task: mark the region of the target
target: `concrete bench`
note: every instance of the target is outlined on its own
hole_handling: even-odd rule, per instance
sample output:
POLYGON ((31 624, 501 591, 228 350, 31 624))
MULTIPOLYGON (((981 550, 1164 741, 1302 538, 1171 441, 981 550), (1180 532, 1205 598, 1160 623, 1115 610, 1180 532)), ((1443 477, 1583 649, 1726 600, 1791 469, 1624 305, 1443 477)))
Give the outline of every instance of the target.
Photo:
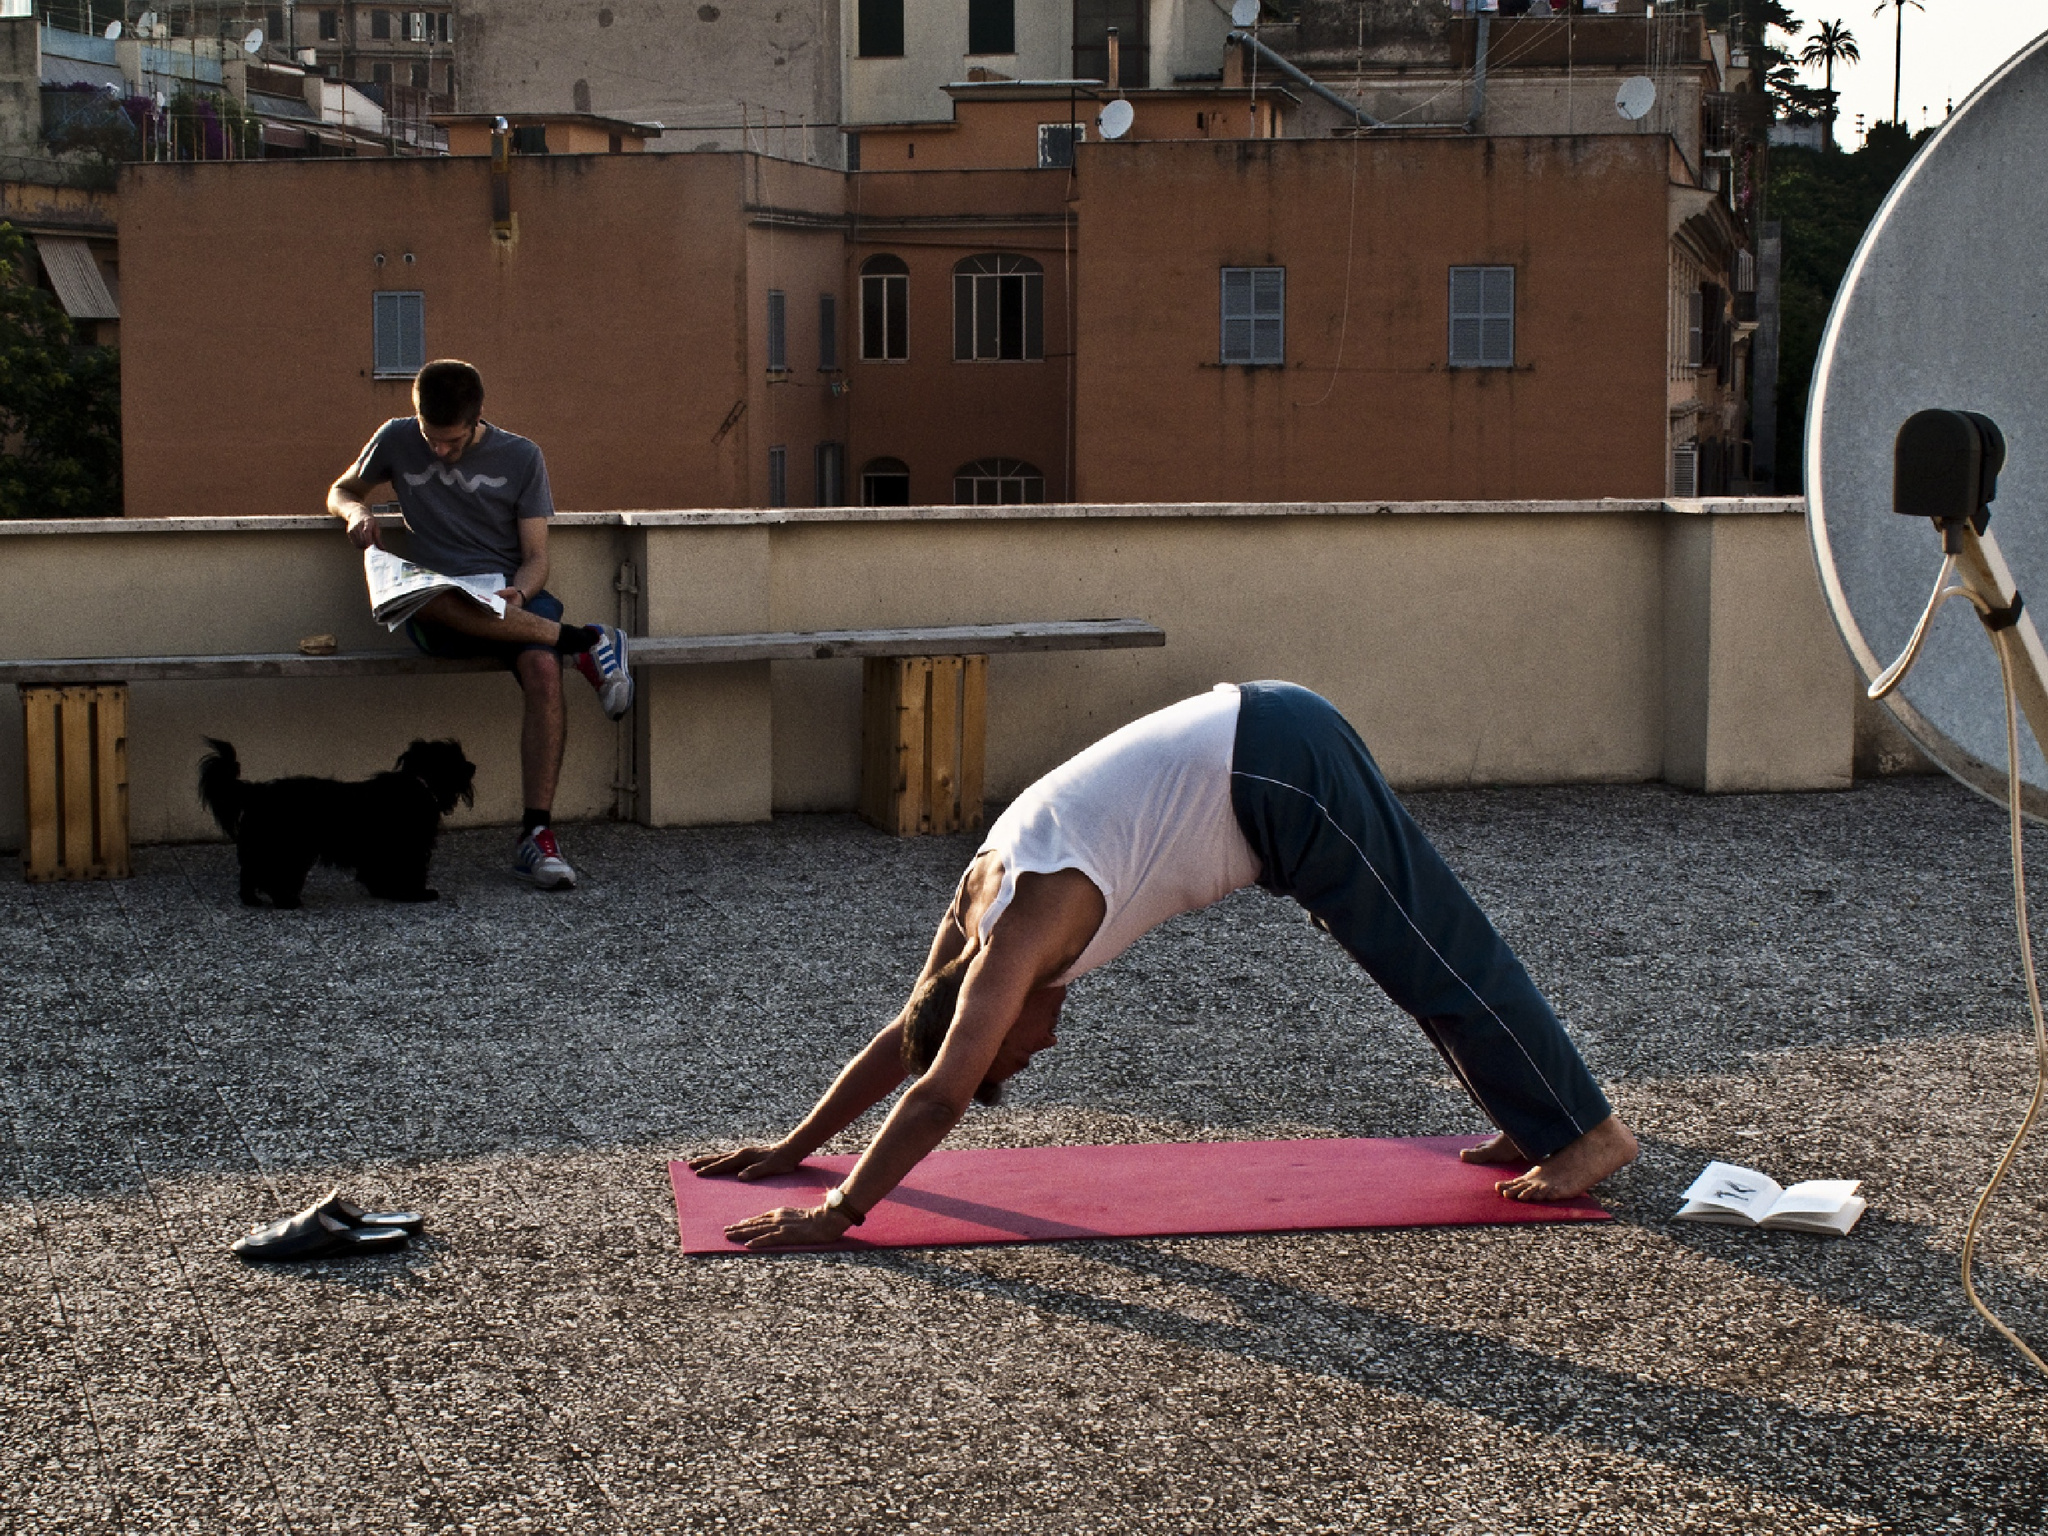
MULTIPOLYGON (((858 658, 864 660, 861 814, 878 825, 904 835, 962 830, 980 822, 986 710, 985 666, 988 655, 1041 651, 1142 648, 1165 645, 1164 630, 1139 620, 1119 619, 632 638, 632 667, 858 658)), ((500 671, 496 660, 451 660, 391 649, 311 655, 298 652, 0 660, 0 682, 19 685, 24 696, 27 835, 23 864, 29 879, 117 877, 127 874, 126 685, 135 682, 424 675, 500 671)))

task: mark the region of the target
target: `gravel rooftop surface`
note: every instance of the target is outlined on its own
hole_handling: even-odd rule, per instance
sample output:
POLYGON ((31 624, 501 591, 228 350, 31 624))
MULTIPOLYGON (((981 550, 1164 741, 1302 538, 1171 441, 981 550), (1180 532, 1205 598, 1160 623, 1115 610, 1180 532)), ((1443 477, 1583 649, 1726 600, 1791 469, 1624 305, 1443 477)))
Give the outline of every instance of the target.
MULTIPOLYGON (((1555 1001, 1645 1152, 1602 1188, 1611 1224, 1294 1234, 729 1259, 680 1256, 665 1159, 784 1131, 901 997, 973 841, 895 839, 836 816, 709 830, 565 829, 584 888, 546 897, 512 882, 504 831, 451 834, 436 858, 437 906, 383 905, 335 872, 317 873, 300 912, 242 909, 225 845, 142 848, 129 882, 30 886, 0 862, 0 1531, 1123 1532, 2037 1532, 2048 1524, 2048 1387, 1968 1309, 1955 1270, 1969 1204, 2022 1111, 2032 1071, 2000 811, 1941 779, 1830 795, 1704 798, 1657 786, 1415 794, 1409 803, 1555 1001), (1846 1241, 1674 1224, 1679 1193, 1711 1156, 1795 1178, 1861 1176, 1873 1208, 1846 1241), (430 1230, 404 1253, 298 1266, 244 1265, 228 1241, 337 1184, 365 1203, 424 1207, 430 1230)), ((1291 904, 1251 892, 1174 923, 1072 989, 1061 1044, 955 1135, 965 1145, 1465 1133, 1482 1126, 1419 1034, 1291 904)), ((1986 1228, 1979 1286, 2023 1336, 2048 1349, 2048 1145, 2031 1148, 1986 1228)))

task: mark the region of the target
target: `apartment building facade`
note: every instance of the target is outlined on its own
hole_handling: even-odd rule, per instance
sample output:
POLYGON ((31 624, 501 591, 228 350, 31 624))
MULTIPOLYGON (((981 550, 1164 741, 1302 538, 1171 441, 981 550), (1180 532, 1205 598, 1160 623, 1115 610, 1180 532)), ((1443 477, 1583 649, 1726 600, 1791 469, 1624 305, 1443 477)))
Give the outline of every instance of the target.
POLYGON ((511 231, 494 232, 488 159, 133 167, 121 193, 129 498, 135 510, 250 514, 306 509, 377 422, 405 411, 410 371, 430 355, 470 356, 491 380, 491 417, 544 443, 561 505, 593 509, 1029 501, 1282 501, 1659 496, 1672 492, 1669 419, 1682 395, 1700 418, 1731 409, 1726 340, 1673 286, 1732 291, 1741 249, 1723 199, 1694 183, 1668 137, 1432 135, 1311 139, 1192 136, 1200 96, 1149 102, 1160 137, 1070 141, 1065 165, 1029 159, 1062 103, 997 83, 957 100, 959 128, 904 127, 901 142, 988 146, 979 162, 841 172, 759 155, 523 154, 510 167, 511 231), (277 420, 261 463, 221 476, 244 439, 219 399, 261 398, 277 420), (295 314, 293 344, 279 346, 269 315, 295 314), (218 319, 197 337, 182 320, 197 305, 218 319))

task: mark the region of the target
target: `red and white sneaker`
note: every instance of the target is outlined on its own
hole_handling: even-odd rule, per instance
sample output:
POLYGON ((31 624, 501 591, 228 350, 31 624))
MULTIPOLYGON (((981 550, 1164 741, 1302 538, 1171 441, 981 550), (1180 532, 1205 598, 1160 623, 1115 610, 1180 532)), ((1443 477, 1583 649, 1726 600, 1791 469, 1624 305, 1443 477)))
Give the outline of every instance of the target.
POLYGON ((628 663, 628 640, 624 632, 616 626, 594 625, 600 636, 591 649, 575 655, 575 665, 598 693, 601 706, 608 717, 615 721, 623 717, 630 707, 634 696, 634 685, 628 663))
POLYGON ((560 890, 573 889, 577 883, 574 870, 560 854, 555 837, 550 828, 542 826, 522 836, 516 847, 513 868, 515 875, 542 890, 560 890))

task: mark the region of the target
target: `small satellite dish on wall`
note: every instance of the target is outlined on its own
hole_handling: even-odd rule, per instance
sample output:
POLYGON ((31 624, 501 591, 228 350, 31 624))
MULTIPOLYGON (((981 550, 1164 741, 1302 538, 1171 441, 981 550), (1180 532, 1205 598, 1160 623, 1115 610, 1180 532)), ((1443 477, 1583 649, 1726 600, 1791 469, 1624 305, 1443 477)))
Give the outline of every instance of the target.
POLYGON ((113 20, 108 23, 104 30, 103 35, 107 40, 118 40, 123 32, 123 23, 119 20, 113 20))
POLYGON ((1247 27, 1256 24, 1259 19, 1261 7, 1260 0, 1234 0, 1230 14, 1232 23, 1238 27, 1247 27))
POLYGON ((1655 102, 1657 91, 1655 81, 1647 75, 1635 75, 1623 81, 1617 91, 1615 102, 1616 111, 1622 118, 1632 121, 1639 120, 1648 114, 1655 102))
POLYGON ((265 35, 262 29, 258 28, 250 31, 242 41, 242 46, 245 52, 251 55, 255 55, 262 49, 265 39, 265 35))
POLYGON ((1119 98, 1106 104, 1098 115, 1097 126, 1100 136, 1106 140, 1119 139, 1129 131, 1134 121, 1134 110, 1127 100, 1119 98))

